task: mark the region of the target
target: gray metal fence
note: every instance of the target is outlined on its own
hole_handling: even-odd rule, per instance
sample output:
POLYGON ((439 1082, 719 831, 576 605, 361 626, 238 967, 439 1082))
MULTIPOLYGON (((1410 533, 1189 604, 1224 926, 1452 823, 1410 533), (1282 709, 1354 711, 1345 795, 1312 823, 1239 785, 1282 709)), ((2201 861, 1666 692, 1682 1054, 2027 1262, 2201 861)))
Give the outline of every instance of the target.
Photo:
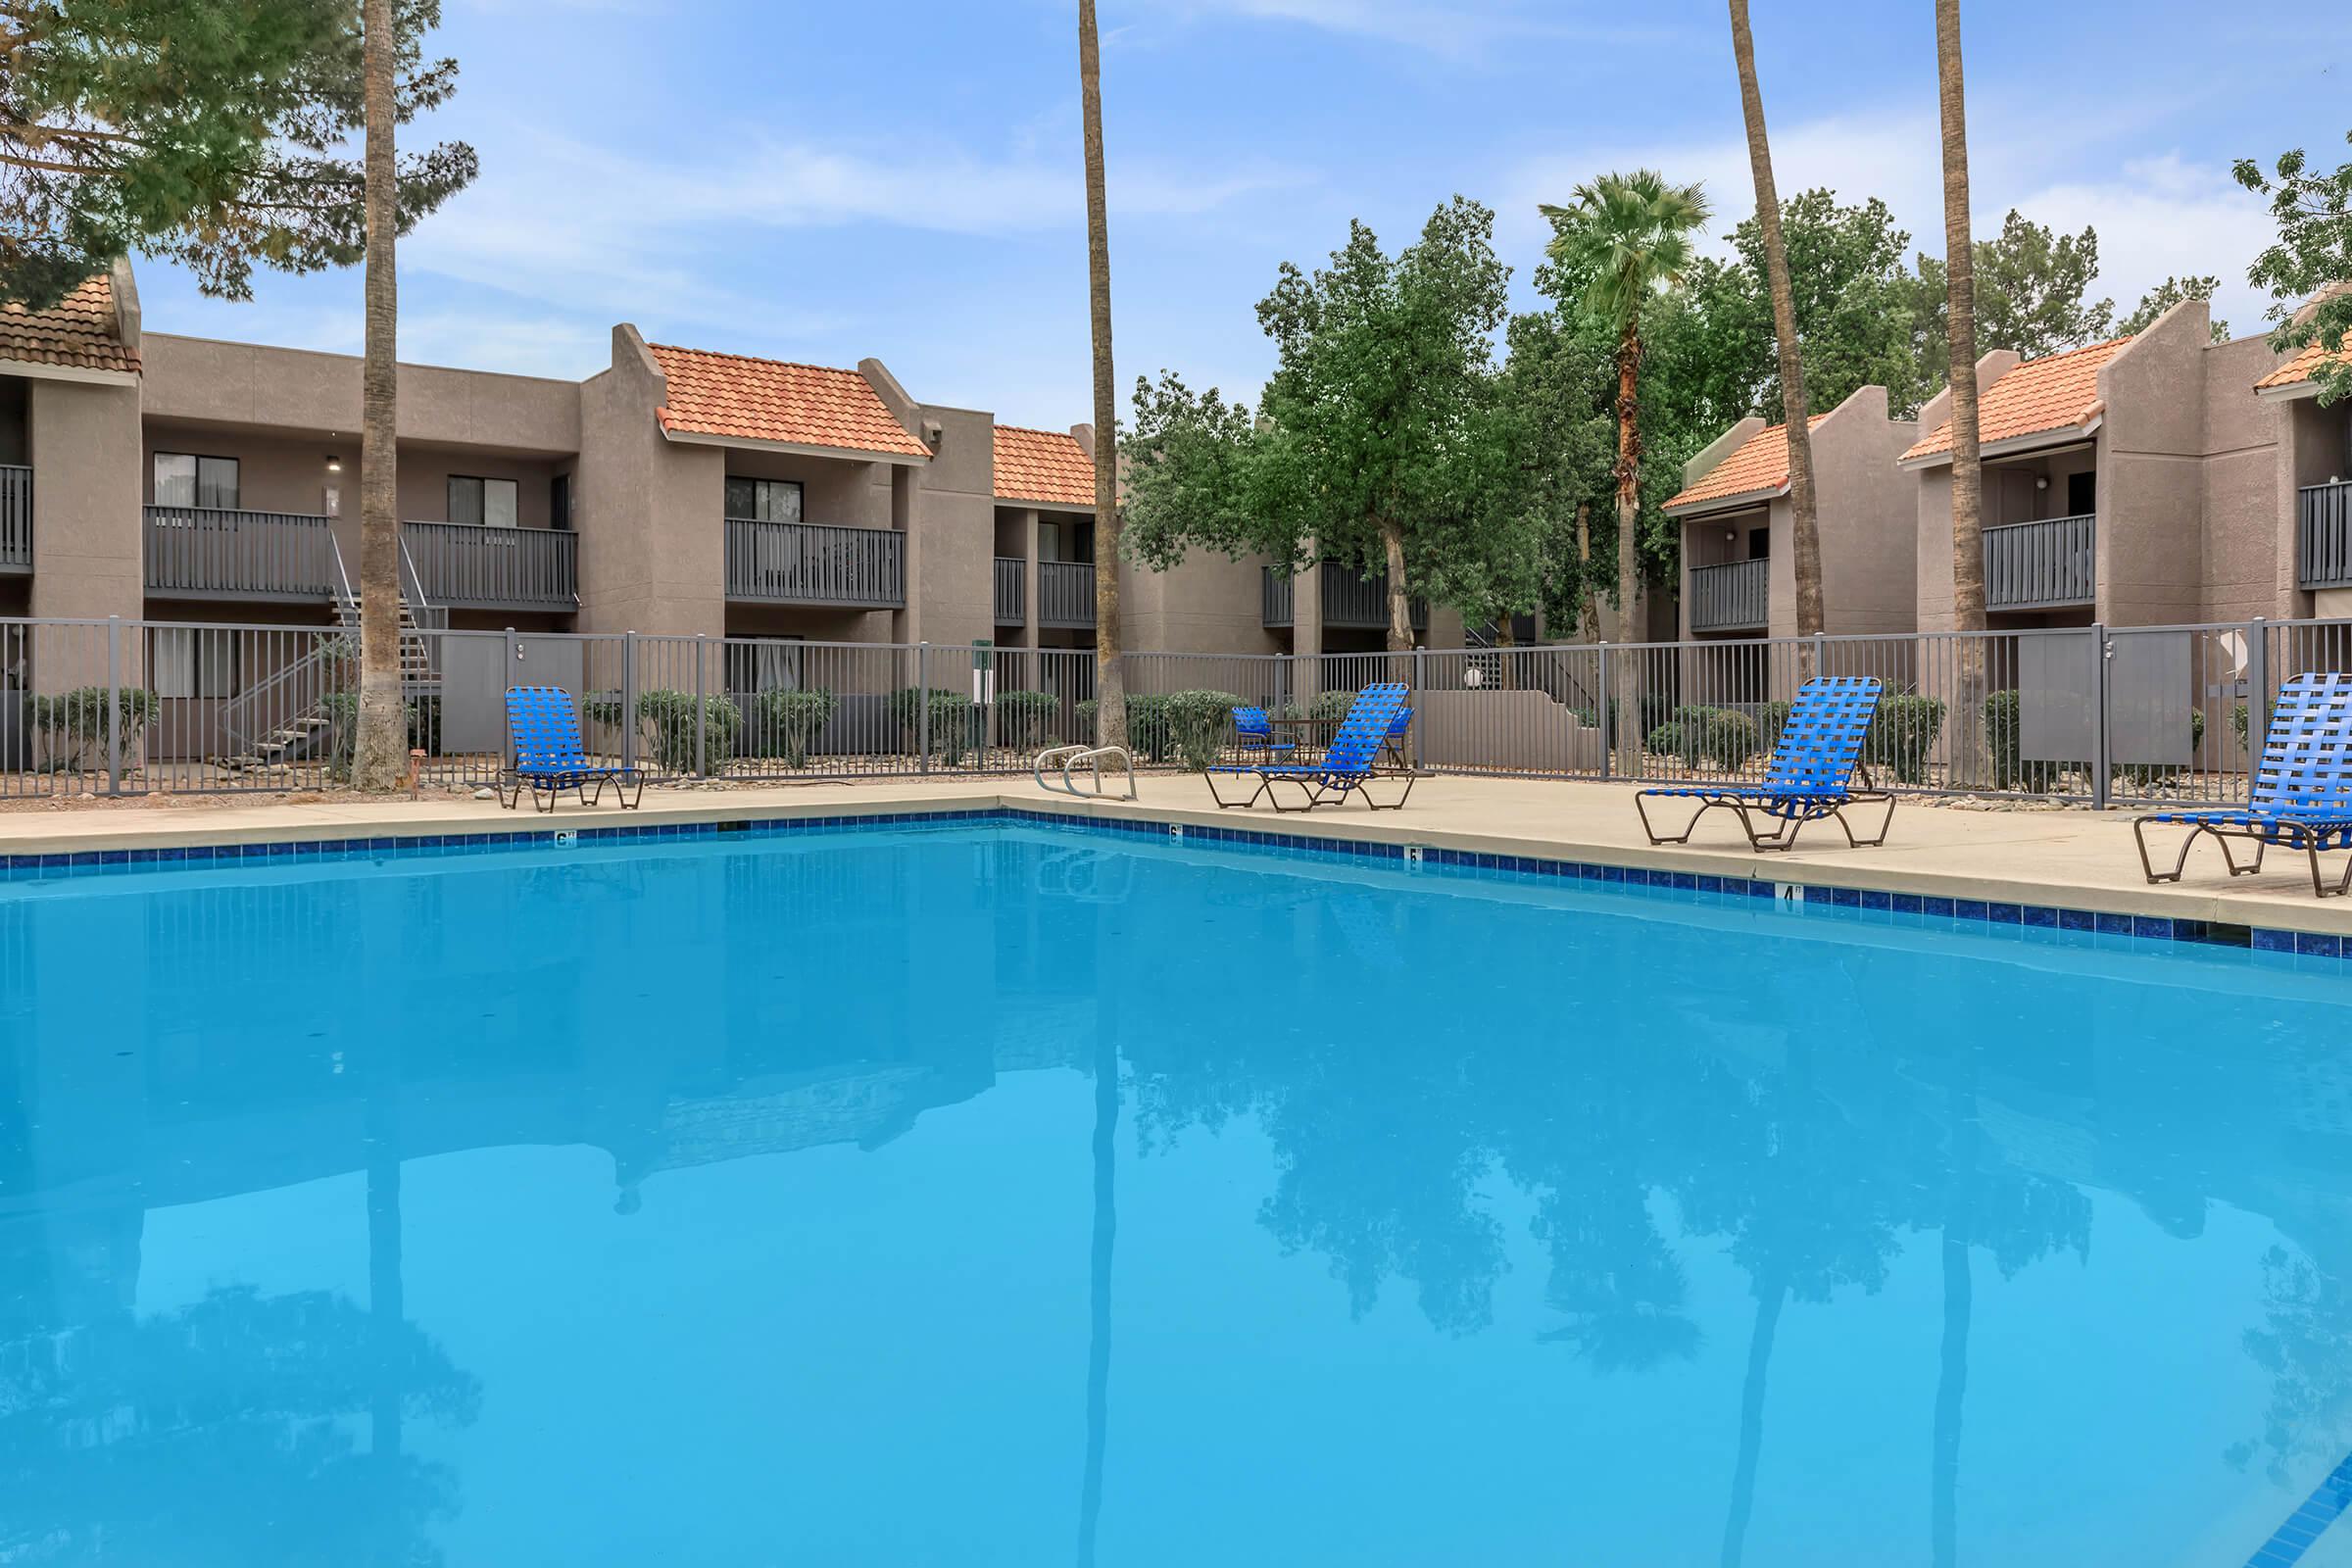
MULTIPOLYGON (((1298 657, 1132 653, 1123 662, 1132 745, 1146 767, 1195 768, 1231 746, 1230 707, 1258 706, 1291 722, 1307 757, 1366 683, 1398 680, 1412 689, 1411 760, 1438 773, 1658 782, 1760 779, 1797 688, 1813 674, 1875 676, 1886 691, 1864 757, 1874 778, 1901 791, 1993 795, 2083 804, 2244 801, 2272 696, 2295 672, 2352 668, 2352 620, 2220 624, 1471 649, 1298 657)), ((402 665, 412 742, 426 788, 488 785, 505 764, 504 694, 514 684, 559 685, 577 699, 590 751, 662 780, 808 780, 1025 772, 1039 749, 1094 737, 1097 665, 1093 651, 612 634, 423 629, 409 632, 402 665)), ((336 625, 197 624, 124 620, 0 619, 0 797, 320 789, 346 776, 357 710, 358 636, 336 625)))

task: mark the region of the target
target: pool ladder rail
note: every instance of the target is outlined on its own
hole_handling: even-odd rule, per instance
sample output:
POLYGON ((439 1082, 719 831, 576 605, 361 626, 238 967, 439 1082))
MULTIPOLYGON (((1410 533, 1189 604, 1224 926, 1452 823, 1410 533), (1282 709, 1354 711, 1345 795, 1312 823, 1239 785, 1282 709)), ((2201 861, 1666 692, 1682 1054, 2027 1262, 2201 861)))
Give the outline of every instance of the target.
POLYGON ((1078 798, 1116 798, 1134 802, 1138 797, 1133 758, 1125 747, 1077 744, 1047 749, 1037 754, 1033 761, 1033 775, 1041 789, 1068 794, 1078 798), (1102 762, 1107 759, 1115 759, 1126 781, 1125 795, 1118 797, 1105 797, 1102 781, 1102 762), (1073 769, 1083 764, 1092 771, 1092 791, 1082 790, 1072 775, 1073 769), (1046 777, 1049 767, 1058 767, 1058 783, 1046 777))

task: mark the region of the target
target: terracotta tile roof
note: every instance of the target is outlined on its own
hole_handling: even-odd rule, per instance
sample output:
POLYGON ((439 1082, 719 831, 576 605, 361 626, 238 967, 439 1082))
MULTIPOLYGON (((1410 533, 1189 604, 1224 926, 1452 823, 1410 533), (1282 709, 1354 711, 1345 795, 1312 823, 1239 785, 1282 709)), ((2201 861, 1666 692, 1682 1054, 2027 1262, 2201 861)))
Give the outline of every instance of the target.
POLYGON ((0 307, 0 359, 88 369, 134 372, 139 369, 138 355, 116 337, 116 315, 110 277, 102 272, 81 282, 54 308, 32 314, 17 303, 0 307))
POLYGON ((924 457, 928 450, 896 419, 864 377, 857 371, 787 363, 662 345, 647 344, 667 382, 667 403, 656 412, 665 431, 924 457))
POLYGON ((1071 434, 998 425, 994 432, 994 494, 1001 499, 1053 503, 1060 506, 1091 509, 1096 505, 1096 472, 1093 463, 1071 434))
POLYGON ((2308 382, 2313 378, 2323 361, 2331 358, 2352 364, 2352 340, 2331 356, 2316 339, 2282 366, 2255 383, 2256 390, 2264 390, 2308 382))
MULTIPOLYGON (((1787 426, 1775 425, 1759 431, 1729 454, 1695 483, 1664 504, 1669 510, 1762 492, 1778 492, 1786 487, 1789 481, 1787 426)), ((1808 421, 1808 431, 1819 426, 1828 414, 1813 415, 1808 421)))
MULTIPOLYGON (((2021 363, 1983 391, 1979 408, 1980 443, 1985 446, 2042 432, 2073 429, 2086 423, 2098 405, 2097 373, 2132 338, 2125 337, 2021 363)), ((1947 454, 1952 450, 1952 425, 1948 419, 1902 455, 1902 463, 1947 454)))

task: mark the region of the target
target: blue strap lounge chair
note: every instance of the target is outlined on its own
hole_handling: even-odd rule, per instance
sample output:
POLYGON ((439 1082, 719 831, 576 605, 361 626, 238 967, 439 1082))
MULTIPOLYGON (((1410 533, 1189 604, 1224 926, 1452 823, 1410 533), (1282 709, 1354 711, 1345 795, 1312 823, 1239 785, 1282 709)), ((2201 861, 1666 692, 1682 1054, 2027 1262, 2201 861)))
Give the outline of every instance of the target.
POLYGON ((527 788, 539 810, 552 811, 562 790, 576 790, 583 806, 600 804, 606 783, 614 785, 617 802, 624 808, 634 808, 641 803, 644 780, 639 769, 592 763, 584 754, 578 711, 568 692, 557 687, 523 686, 509 688, 506 697, 508 742, 512 764, 500 775, 499 790, 502 806, 513 810, 527 788), (587 788, 592 782, 596 786, 593 801, 587 788))
POLYGON ((1270 761, 1275 754, 1295 751, 1295 743, 1275 740, 1271 720, 1265 709, 1256 707, 1235 707, 1232 711, 1235 728, 1236 751, 1244 754, 1258 753, 1270 761))
POLYGON ((1378 766, 1378 759, 1408 694, 1402 683, 1382 683, 1363 688, 1319 761, 1307 763, 1222 764, 1207 769, 1211 797, 1223 808, 1249 807, 1263 797, 1279 810, 1306 810, 1356 796, 1370 808, 1402 808, 1417 774, 1378 766), (1219 775, 1254 778, 1257 786, 1248 798, 1228 800, 1216 788, 1219 775), (1368 785, 1402 778, 1403 788, 1394 802, 1379 801, 1368 785), (1300 802, 1296 806, 1283 805, 1283 789, 1297 790, 1300 802))
POLYGON ((1761 783, 1754 785, 1726 784, 1648 788, 1637 793, 1637 808, 1651 845, 1684 844, 1705 812, 1720 807, 1735 811, 1753 851, 1788 850, 1805 823, 1825 818, 1836 819, 1853 848, 1882 845, 1895 805, 1891 794, 1872 788, 1859 758, 1879 702, 1882 683, 1871 677, 1820 677, 1804 682, 1791 706, 1761 783), (1700 804, 1680 836, 1661 836, 1642 803, 1650 799, 1695 800, 1700 804), (1874 837, 1858 838, 1844 813, 1849 806, 1884 802, 1886 810, 1874 837))
POLYGON ((2352 860, 2331 888, 2322 879, 2321 852, 2352 849, 2352 673, 2303 673, 2283 684, 2275 703, 2245 808, 2154 812, 2135 819, 2134 832, 2147 881, 2157 883, 2180 881, 2189 852, 2203 835, 2216 839, 2231 877, 2260 872, 2266 849, 2276 846, 2308 858, 2315 897, 2343 896, 2352 884, 2352 860), (2159 872, 2150 858, 2145 829, 2150 824, 2186 826, 2190 830, 2171 870, 2159 872), (2254 846, 2251 861, 2241 864, 2230 851, 2229 839, 2249 840, 2254 846))

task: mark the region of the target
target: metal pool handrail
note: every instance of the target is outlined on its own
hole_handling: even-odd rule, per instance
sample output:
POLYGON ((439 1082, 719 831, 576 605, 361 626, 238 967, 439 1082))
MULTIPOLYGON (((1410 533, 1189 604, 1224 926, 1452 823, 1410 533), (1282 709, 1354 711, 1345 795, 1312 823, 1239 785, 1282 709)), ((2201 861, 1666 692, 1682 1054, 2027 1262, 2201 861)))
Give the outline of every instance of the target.
POLYGON ((1047 749, 1037 754, 1033 761, 1033 776, 1042 789, 1065 793, 1084 799, 1088 793, 1080 790, 1071 776, 1072 768, 1081 763, 1089 765, 1093 776, 1093 796, 1102 798, 1102 762, 1107 758, 1117 758, 1127 782, 1126 794, 1119 798, 1131 801, 1138 799, 1133 760, 1126 748, 1115 746, 1097 746, 1082 743, 1047 749), (1057 784, 1045 777, 1047 767, 1058 765, 1061 781, 1057 784))

